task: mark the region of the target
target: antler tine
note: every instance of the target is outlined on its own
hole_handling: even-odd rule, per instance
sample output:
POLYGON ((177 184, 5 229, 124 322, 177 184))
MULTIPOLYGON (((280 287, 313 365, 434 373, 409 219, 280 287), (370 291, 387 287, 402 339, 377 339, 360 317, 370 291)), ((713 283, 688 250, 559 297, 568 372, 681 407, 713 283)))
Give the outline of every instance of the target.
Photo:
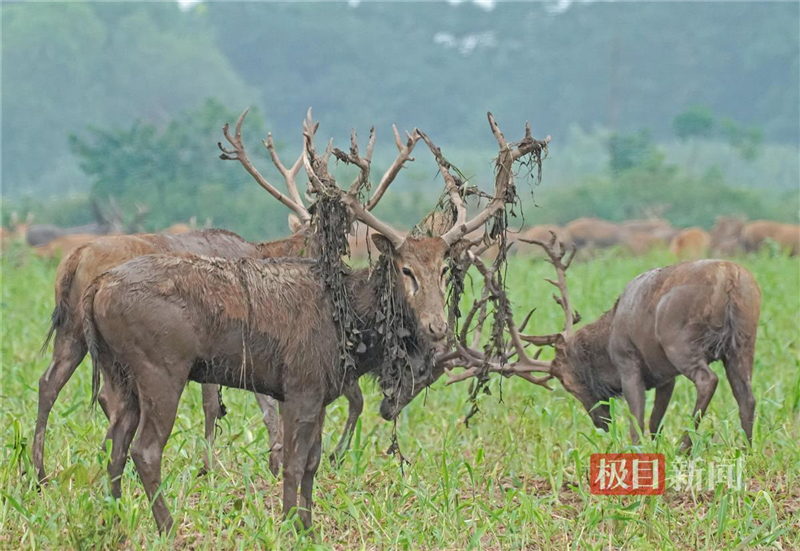
POLYGON ((239 162, 256 181, 259 185, 272 195, 276 199, 296 213, 303 220, 309 220, 310 216, 304 206, 279 191, 267 181, 253 165, 248 157, 242 141, 241 130, 244 121, 249 111, 249 107, 242 114, 237 121, 233 137, 230 133, 230 126, 226 123, 223 128, 223 133, 226 139, 234 149, 229 149, 223 146, 221 142, 218 142, 218 146, 222 153, 219 157, 224 160, 234 160, 239 162))
POLYGON ((327 171, 327 162, 328 156, 332 150, 332 140, 330 141, 325 153, 322 158, 318 158, 313 143, 313 138, 318 125, 313 122, 310 107, 303 125, 304 145, 303 160, 311 185, 318 194, 330 193, 335 189, 340 196, 341 201, 349 208, 355 218, 387 238, 396 249, 402 246, 405 241, 405 236, 367 211, 361 203, 356 193, 345 193, 337 186, 335 181, 327 171))
POLYGON ((357 135, 354 128, 351 132, 351 138, 350 153, 348 154, 337 148, 332 149, 333 155, 340 161, 350 164, 356 165, 359 169, 359 174, 353 182, 348 192, 354 195, 358 194, 361 188, 369 182, 370 171, 371 167, 371 159, 375 141, 375 129, 373 125, 370 130, 370 135, 367 147, 367 152, 363 158, 360 156, 357 135))
POLYGON ((462 224, 458 224, 441 237, 447 243, 451 245, 465 235, 483 225, 502 209, 511 199, 508 191, 513 188, 513 164, 519 159, 536 151, 542 152, 546 150, 551 139, 549 135, 543 140, 536 140, 529 136, 528 125, 526 125, 526 137, 517 144, 509 144, 500 129, 493 115, 490 111, 487 115, 490 127, 499 145, 500 150, 496 163, 496 169, 494 195, 486 207, 472 219, 462 224))
POLYGON ((327 167, 328 152, 332 146, 332 139, 330 140, 328 149, 322 159, 318 158, 314 145, 313 139, 319 127, 319 123, 312 120, 312 108, 309 107, 306 118, 303 123, 303 136, 304 140, 303 155, 303 163, 308 176, 310 184, 314 191, 321 194, 325 192, 326 184, 328 180, 327 167), (317 168, 325 170, 325 174, 321 177, 317 173, 317 168), (326 183, 322 183, 324 178, 326 183))
MULTIPOLYGON (((556 270, 558 280, 544 279, 559 289, 560 297, 554 295, 554 299, 565 312, 565 319, 564 332, 566 336, 572 334, 574 324, 580 321, 580 315, 572 309, 566 280, 566 272, 576 255, 576 248, 573 243, 572 248, 567 248, 564 243, 558 240, 556 234, 551 231, 551 238, 548 244, 534 239, 519 239, 524 242, 540 246, 547 254, 550 262, 556 270)), ((528 342, 535 342, 536 337, 527 337, 528 342)), ((547 339, 554 338, 551 334, 547 339)))
POLYGON ((429 148, 437 163, 440 172, 444 178, 446 187, 451 203, 455 206, 457 215, 454 227, 462 226, 466 222, 467 212, 458 184, 454 176, 450 171, 452 165, 443 155, 440 148, 434 144, 424 132, 418 131, 419 135, 429 148))
POLYGON ((287 169, 278 156, 274 143, 272 134, 270 131, 267 140, 261 140, 269 152, 273 163, 284 178, 288 192, 292 200, 297 204, 303 207, 308 216, 300 221, 304 223, 310 221, 310 214, 307 210, 299 193, 296 183, 296 177, 303 164, 303 157, 302 153, 291 167, 287 169))
POLYGON ((413 162, 415 159, 411 157, 411 153, 420 137, 420 132, 415 128, 411 134, 406 131, 407 140, 404 146, 396 126, 392 126, 396 144, 398 149, 398 155, 382 177, 374 193, 367 203, 366 209, 370 211, 377 205, 406 162, 413 162))

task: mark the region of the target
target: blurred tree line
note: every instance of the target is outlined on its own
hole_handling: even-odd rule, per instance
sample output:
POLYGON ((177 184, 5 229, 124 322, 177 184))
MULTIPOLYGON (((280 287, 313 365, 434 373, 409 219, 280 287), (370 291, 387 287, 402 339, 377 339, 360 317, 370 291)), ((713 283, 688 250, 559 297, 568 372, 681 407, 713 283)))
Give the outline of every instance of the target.
MULTIPOLYGON (((270 164, 259 141, 267 132, 299 141, 299 121, 309 105, 341 145, 351 125, 376 125, 381 133, 375 159, 391 159, 393 148, 386 132, 390 125, 425 128, 454 157, 479 165, 484 183, 495 143, 486 128, 485 113, 490 108, 512 133, 513 123, 529 117, 536 135, 550 133, 558 139, 575 128, 607 127, 613 132, 601 147, 609 165, 594 177, 557 190, 545 185, 538 192, 537 220, 587 210, 573 201, 592 185, 594 214, 615 218, 639 208, 628 199, 648 193, 684 195, 689 210, 675 207, 674 216, 705 223, 710 215, 698 213, 698 193, 724 193, 754 215, 786 204, 778 192, 727 190, 720 166, 694 170, 690 153, 677 164, 652 155, 655 145, 675 136, 696 152, 709 139, 727 142, 744 158, 758 157, 763 142, 788 144, 795 150, 798 142, 800 42, 796 31, 800 7, 793 3, 588 3, 497 3, 492 10, 472 3, 269 3, 209 2, 182 12, 175 3, 19 3, 2 5, 3 105, 3 193, 6 204, 39 211, 39 220, 78 224, 90 216, 79 197, 46 207, 49 196, 91 191, 101 197, 114 196, 126 207, 136 200, 149 204, 152 228, 194 216, 259 237, 285 233, 285 211, 273 205, 237 164, 217 160, 221 124, 234 121, 244 106, 261 106, 248 118, 251 156, 270 164)), ((420 185, 388 197, 389 214, 409 224, 417 219, 420 199, 430 197, 434 171, 405 173, 420 185)))

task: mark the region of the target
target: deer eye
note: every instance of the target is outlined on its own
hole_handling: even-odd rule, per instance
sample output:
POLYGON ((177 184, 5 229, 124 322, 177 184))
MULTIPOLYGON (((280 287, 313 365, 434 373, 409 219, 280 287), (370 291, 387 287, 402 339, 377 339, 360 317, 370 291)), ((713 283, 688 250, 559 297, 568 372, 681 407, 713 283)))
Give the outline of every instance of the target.
POLYGON ((411 277, 413 275, 411 270, 407 267, 404 266, 402 269, 402 273, 407 276, 411 277))
POLYGON ((442 272, 441 276, 443 277, 447 275, 449 268, 446 266, 445 266, 442 271, 442 272))

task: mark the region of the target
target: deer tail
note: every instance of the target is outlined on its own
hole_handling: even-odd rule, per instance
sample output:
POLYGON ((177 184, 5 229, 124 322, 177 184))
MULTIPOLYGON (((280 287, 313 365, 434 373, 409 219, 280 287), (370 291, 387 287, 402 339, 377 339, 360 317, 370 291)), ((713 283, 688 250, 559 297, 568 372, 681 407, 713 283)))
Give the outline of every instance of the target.
POLYGON ((100 276, 94 280, 85 292, 82 298, 83 324, 83 332, 92 361, 93 366, 92 375, 92 392, 91 403, 93 407, 97 402, 99 392, 100 380, 100 361, 101 349, 105 344, 102 338, 98 333, 94 316, 94 300, 103 278, 104 277, 100 276))
POLYGON ((51 314, 51 323, 42 346, 40 350, 40 354, 44 354, 50 343, 56 331, 62 328, 68 323, 71 311, 69 300, 76 272, 80 263, 85 245, 77 248, 66 257, 59 267, 55 290, 55 306, 51 314))

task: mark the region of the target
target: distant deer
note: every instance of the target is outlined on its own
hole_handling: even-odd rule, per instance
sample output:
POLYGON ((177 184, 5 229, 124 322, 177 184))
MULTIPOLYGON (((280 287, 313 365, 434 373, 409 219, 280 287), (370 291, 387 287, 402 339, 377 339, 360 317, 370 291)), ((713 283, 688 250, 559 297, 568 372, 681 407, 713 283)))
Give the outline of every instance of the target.
POLYGON ((706 231, 701 228, 694 227, 682 230, 673 237, 670 243, 670 249, 671 253, 680 259, 699 259, 707 255, 711 246, 711 237, 706 231))
POLYGON ((764 220, 747 223, 742 229, 740 237, 740 241, 743 248, 746 252, 752 252, 756 251, 770 239, 781 251, 785 251, 794 256, 800 254, 800 225, 782 223, 764 220))
MULTIPOLYGON (((97 200, 90 201, 91 208, 97 221, 86 225, 64 228, 49 224, 31 225, 28 229, 26 238, 29 245, 33 247, 44 247, 59 238, 74 235, 117 235, 142 231, 141 223, 148 213, 147 206, 136 204, 136 212, 126 224, 124 213, 112 197, 108 202, 107 213, 102 210, 97 200)), ((69 244, 70 240, 64 240, 60 243, 62 248, 69 244)), ((46 252, 39 253, 42 256, 51 256, 46 249, 40 249, 46 252)), ((69 251, 62 251, 63 255, 69 251)))
MULTIPOLYGON (((412 238, 403 236, 371 214, 358 200, 358 191, 367 181, 360 175, 346 193, 339 192, 340 199, 358 220, 377 231, 372 240, 385 260, 386 269, 346 271, 343 275, 346 286, 351 290, 361 342, 357 352, 355 373, 343 372, 336 324, 328 290, 319 279, 314 262, 285 259, 260 261, 149 256, 138 258, 97 278, 84 296, 85 331, 96 369, 101 369, 114 397, 108 438, 113 442, 110 469, 113 495, 120 496, 119 480, 129 448, 144 485, 159 529, 168 532, 174 523, 160 492, 162 454, 174 422, 179 398, 188 380, 247 389, 270 395, 282 401, 285 438, 283 500, 284 515, 288 516, 297 505, 297 486, 301 488, 299 516, 304 527, 311 526, 312 488, 321 453, 321 431, 326 405, 341 394, 343 387, 369 371, 375 374, 386 395, 380 409, 383 418, 393 419, 399 411, 385 344, 387 322, 381 297, 387 297, 415 327, 405 336, 411 369, 403 370, 401 388, 414 387, 417 367, 428 369, 426 359, 445 345, 447 326, 444 304, 445 254, 469 232, 481 227, 506 206, 514 162, 547 144, 529 137, 514 146, 507 144, 490 113, 489 121, 501 147, 494 196, 485 209, 468 221, 462 200, 452 197, 458 210, 457 225, 439 237, 412 238)), ((317 156, 313 143, 314 125, 308 117, 305 127, 304 166, 317 193, 330 192, 335 183, 326 170, 327 158, 317 156)))
MULTIPOLYGON (((262 243, 250 243, 233 233, 223 230, 196 231, 177 235, 150 234, 100 237, 64 257, 57 270, 55 289, 55 307, 45 345, 55 336, 52 362, 39 380, 39 402, 32 454, 39 481, 44 482, 47 477, 44 461, 45 433, 50 412, 61 391, 88 352, 81 324, 82 314, 80 298, 94 278, 112 268, 140 256, 150 254, 194 254, 223 258, 249 258, 258 259, 291 256, 306 256, 314 253, 308 226, 311 217, 298 192, 296 178, 303 165, 302 154, 291 167, 284 166, 276 152, 271 134, 265 143, 277 168, 284 178, 288 194, 283 194, 261 175, 249 160, 241 138, 241 127, 246 116, 246 110, 239 119, 233 136, 226 129, 225 134, 235 151, 230 158, 241 163, 261 187, 294 213, 295 224, 293 236, 282 240, 262 243)), ((415 131, 404 144, 394 128, 399 154, 381 179, 366 207, 368 211, 374 208, 406 162, 412 159, 411 154, 418 137, 415 131)), ((270 436, 273 452, 270 456, 270 470, 277 475, 280 469, 282 442, 276 402, 267 396, 257 396, 270 436)), ((350 404, 347 424, 335 453, 339 457, 349 445, 351 435, 363 407, 363 398, 357 384, 344 390, 350 404)), ((213 443, 215 422, 222 413, 216 385, 203 385, 203 401, 205 416, 205 435, 210 447, 213 443)), ((205 452, 203 473, 211 468, 214 457, 205 452)), ((101 392, 99 400, 105 412, 105 395, 101 392)))

